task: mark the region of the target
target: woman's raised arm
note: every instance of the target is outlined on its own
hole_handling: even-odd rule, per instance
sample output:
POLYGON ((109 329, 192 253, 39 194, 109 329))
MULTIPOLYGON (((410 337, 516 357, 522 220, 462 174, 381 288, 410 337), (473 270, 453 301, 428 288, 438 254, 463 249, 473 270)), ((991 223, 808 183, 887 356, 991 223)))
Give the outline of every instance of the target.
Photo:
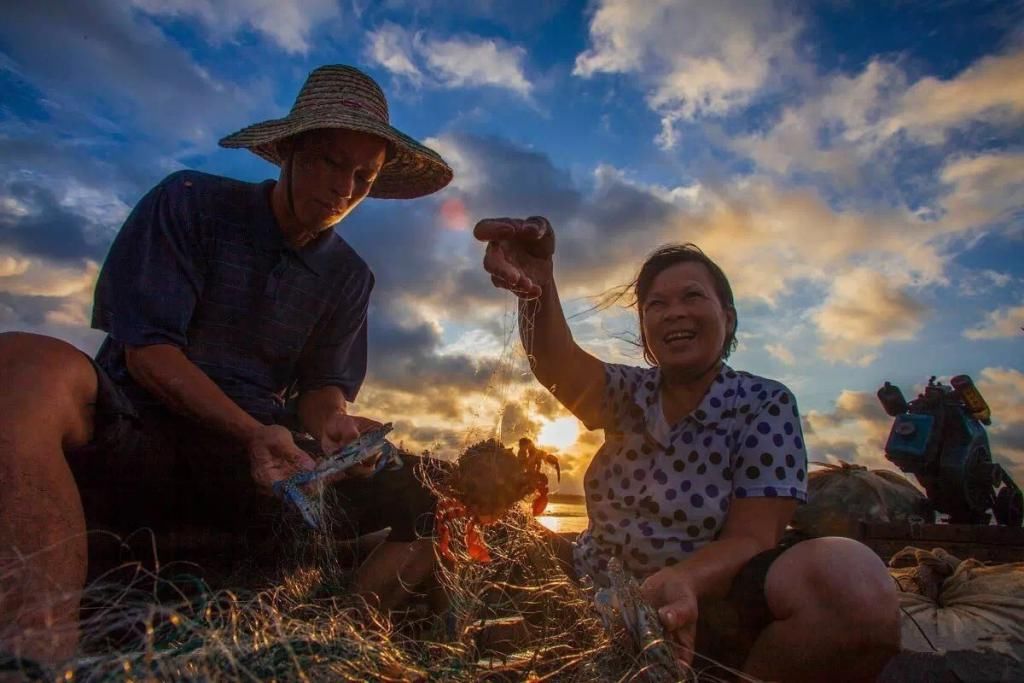
POLYGON ((488 243, 483 264, 495 286, 509 290, 519 296, 520 334, 533 371, 538 380, 564 405, 590 428, 601 427, 601 410, 605 385, 604 364, 578 346, 573 339, 562 309, 553 275, 554 231, 544 217, 531 217, 526 219, 500 218, 482 220, 475 227, 474 234, 477 239, 488 243))

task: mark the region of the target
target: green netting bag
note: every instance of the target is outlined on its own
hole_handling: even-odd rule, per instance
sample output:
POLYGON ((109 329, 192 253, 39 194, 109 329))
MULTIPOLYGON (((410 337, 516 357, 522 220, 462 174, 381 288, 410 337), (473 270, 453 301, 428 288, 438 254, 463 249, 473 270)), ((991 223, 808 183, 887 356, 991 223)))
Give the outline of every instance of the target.
POLYGON ((855 535, 858 522, 891 522, 906 521, 917 518, 930 523, 934 517, 933 510, 925 495, 906 478, 894 472, 883 470, 869 470, 863 466, 845 462, 836 465, 821 462, 822 469, 811 472, 808 478, 808 502, 797 509, 791 525, 799 531, 813 537, 855 535))

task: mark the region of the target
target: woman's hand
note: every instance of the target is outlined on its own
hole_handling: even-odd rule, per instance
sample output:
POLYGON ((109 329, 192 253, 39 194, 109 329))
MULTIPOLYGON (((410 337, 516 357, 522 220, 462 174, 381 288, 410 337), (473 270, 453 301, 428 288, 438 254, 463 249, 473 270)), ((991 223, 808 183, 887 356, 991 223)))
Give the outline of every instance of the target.
POLYGON ((526 219, 494 218, 481 220, 475 227, 474 235, 477 239, 488 243, 483 264, 495 286, 509 290, 521 298, 530 299, 539 297, 545 284, 552 278, 552 258, 555 248, 555 235, 546 217, 534 216, 526 219))
POLYGON ((665 568, 648 577, 641 586, 641 592, 645 600, 656 609, 670 639, 678 646, 679 658, 688 665, 692 664, 694 652, 698 614, 698 597, 686 572, 679 566, 665 568))

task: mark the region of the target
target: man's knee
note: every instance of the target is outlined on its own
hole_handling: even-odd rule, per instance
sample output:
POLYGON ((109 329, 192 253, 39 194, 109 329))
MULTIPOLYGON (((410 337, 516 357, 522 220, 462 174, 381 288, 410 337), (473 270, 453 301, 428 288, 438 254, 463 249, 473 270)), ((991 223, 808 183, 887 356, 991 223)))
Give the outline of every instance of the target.
POLYGON ((93 407, 96 399, 98 380, 93 364, 82 352, 66 342, 48 336, 19 332, 0 333, 0 401, 7 399, 4 412, 12 419, 29 421, 36 424, 25 425, 25 429, 50 429, 62 435, 65 446, 81 445, 92 439, 93 407))
POLYGON ((766 597, 773 610, 777 607, 793 616, 803 613, 824 619, 849 636, 852 646, 885 645, 898 646, 900 622, 897 590, 884 564, 869 548, 851 539, 835 537, 806 541, 785 552, 773 565, 766 581, 766 597))

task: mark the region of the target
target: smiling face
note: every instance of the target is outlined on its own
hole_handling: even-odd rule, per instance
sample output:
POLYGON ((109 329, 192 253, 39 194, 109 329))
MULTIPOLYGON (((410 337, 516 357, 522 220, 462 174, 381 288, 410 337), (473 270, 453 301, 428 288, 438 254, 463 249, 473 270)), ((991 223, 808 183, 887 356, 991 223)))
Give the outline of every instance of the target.
POLYGON ((668 266, 655 276, 644 300, 639 303, 641 328, 646 349, 663 370, 690 376, 701 376, 722 359, 726 342, 735 325, 735 311, 730 307, 724 306, 715 290, 714 281, 708 268, 702 263, 690 261, 668 266))
POLYGON ((302 246, 342 220, 366 197, 386 160, 387 144, 383 139, 366 133, 342 129, 321 129, 305 134, 290 143, 294 147, 285 154, 288 160, 282 170, 281 179, 274 191, 273 201, 276 215, 286 238, 295 246, 302 246))

